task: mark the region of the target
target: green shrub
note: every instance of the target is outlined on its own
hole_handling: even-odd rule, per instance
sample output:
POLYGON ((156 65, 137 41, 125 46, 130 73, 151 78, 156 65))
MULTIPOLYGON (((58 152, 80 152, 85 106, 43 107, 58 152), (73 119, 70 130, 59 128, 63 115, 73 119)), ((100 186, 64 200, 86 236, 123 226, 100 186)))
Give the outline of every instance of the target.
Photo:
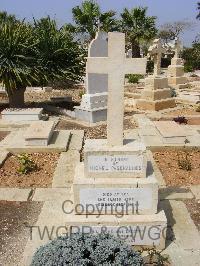
POLYGON ((177 97, 177 94, 175 89, 173 87, 171 90, 171 97, 177 97))
POLYGON ((20 166, 18 170, 19 173, 22 174, 27 174, 31 172, 36 170, 37 169, 37 165, 31 160, 27 154, 21 154, 17 156, 18 160, 19 160, 20 166))
POLYGON ((120 240, 114 237, 107 234, 100 234, 96 235, 88 234, 74 234, 69 237, 65 236, 59 237, 48 244, 39 248, 36 252, 34 256, 32 261, 31 266, 60 266, 69 265, 82 266, 86 265, 91 266, 125 265, 129 266, 133 265, 138 266, 143 265, 143 260, 140 254, 132 249, 132 247, 125 244, 120 240))
POLYGON ((128 78, 128 82, 134 84, 134 83, 138 83, 141 78, 145 78, 144 77, 143 75, 135 74, 129 74, 125 76, 127 77, 125 78, 128 78))
POLYGON ((189 72, 193 72, 194 70, 193 66, 187 63, 184 65, 184 72, 188 73, 189 72))

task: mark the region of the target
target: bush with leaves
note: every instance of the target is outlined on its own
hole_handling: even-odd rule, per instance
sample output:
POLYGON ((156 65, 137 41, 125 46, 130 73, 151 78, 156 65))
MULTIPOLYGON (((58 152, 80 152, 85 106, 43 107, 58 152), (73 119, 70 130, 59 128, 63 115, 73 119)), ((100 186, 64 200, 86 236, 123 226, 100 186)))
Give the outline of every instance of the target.
POLYGON ((134 84, 134 83, 138 83, 140 79, 144 78, 144 76, 139 74, 127 74, 126 77, 128 80, 128 82, 134 84))
POLYGON ((198 41, 193 43, 192 48, 185 48, 182 53, 182 57, 185 61, 185 71, 188 72, 192 72, 192 71, 200 69, 200 42, 198 41))
POLYGON ((32 261, 31 266, 42 266, 46 265, 53 266, 73 265, 80 266, 88 265, 92 266, 107 265, 113 266, 118 265, 132 265, 139 266, 143 265, 143 260, 140 254, 132 249, 132 247, 125 244, 119 239, 107 234, 73 234, 69 237, 60 237, 54 240, 48 244, 39 248, 36 252, 34 256, 32 261))
POLYGON ((33 160, 27 155, 29 154, 21 154, 17 156, 18 160, 19 160, 20 166, 18 170, 19 173, 22 174, 27 174, 33 171, 37 170, 37 166, 33 160))

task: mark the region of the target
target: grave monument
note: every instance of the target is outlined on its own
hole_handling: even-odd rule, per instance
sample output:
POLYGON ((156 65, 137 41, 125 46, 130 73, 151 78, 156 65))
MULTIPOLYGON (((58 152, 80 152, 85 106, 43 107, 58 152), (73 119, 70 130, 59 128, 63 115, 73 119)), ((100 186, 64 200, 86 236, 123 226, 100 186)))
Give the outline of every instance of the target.
POLYGON ((149 54, 153 57, 154 63, 154 74, 145 78, 145 87, 141 94, 141 98, 137 100, 137 108, 142 110, 157 111, 169 108, 171 108, 175 107, 175 101, 171 96, 171 90, 168 86, 168 81, 166 77, 161 76, 161 61, 162 55, 166 50, 162 46, 160 39, 159 39, 154 40, 152 47, 151 45, 149 49, 149 54))
POLYGON ((175 54, 171 61, 171 65, 168 68, 168 84, 172 87, 184 88, 187 87, 187 79, 184 75, 184 68, 183 61, 180 57, 181 47, 181 43, 179 39, 177 39, 176 38, 174 47, 175 53, 175 54))
MULTIPOLYGON (((75 108, 75 114, 76 118, 87 122, 94 123, 101 121, 105 121, 107 118, 107 104, 108 82, 108 75, 100 73, 89 72, 86 67, 86 94, 82 95, 81 105, 75 108)), ((99 57, 108 57, 108 50, 107 33, 98 31, 95 39, 90 43, 88 51, 88 58, 99 57)))
POLYGON ((164 211, 157 212, 158 194, 158 184, 155 176, 149 169, 150 162, 146 152, 146 148, 144 144, 135 140, 123 139, 124 93, 124 78, 127 73, 145 74, 146 70, 146 58, 126 58, 125 51, 125 34, 116 32, 114 33, 108 33, 108 57, 100 57, 88 58, 87 67, 89 73, 101 73, 108 75, 108 108, 107 131, 107 140, 100 139, 86 140, 84 154, 84 163, 82 162, 77 165, 73 185, 73 200, 75 213, 69 214, 66 225, 74 234, 75 232, 94 233, 107 232, 123 239, 133 245, 140 246, 155 246, 162 249, 165 245, 165 241, 163 232, 166 225, 166 217, 164 211), (82 213, 78 212, 77 206, 82 206, 82 213), (145 234, 140 238, 140 233, 145 234))

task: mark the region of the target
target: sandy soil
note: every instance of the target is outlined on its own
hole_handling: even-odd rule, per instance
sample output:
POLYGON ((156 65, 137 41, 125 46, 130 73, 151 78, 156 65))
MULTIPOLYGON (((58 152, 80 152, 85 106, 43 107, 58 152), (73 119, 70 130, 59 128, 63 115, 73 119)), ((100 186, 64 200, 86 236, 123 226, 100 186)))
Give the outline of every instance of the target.
POLYGON ((188 160, 191 164, 191 171, 188 171, 180 168, 179 164, 178 166, 178 161, 181 160, 186 157, 186 153, 182 151, 177 151, 171 150, 169 151, 155 152, 153 153, 155 161, 156 161, 161 172, 162 173, 167 185, 170 186, 186 186, 194 184, 200 184, 200 151, 195 150, 191 151, 189 151, 188 160))
POLYGON ((198 229, 200 232, 200 201, 194 200, 196 199, 189 199, 184 201, 188 210, 188 213, 189 211, 191 217, 198 229))
POLYGON ((195 115, 200 116, 200 112, 196 112, 195 109, 191 108, 183 108, 183 109, 171 111, 172 112, 168 112, 167 111, 166 116, 176 116, 174 117, 179 116, 183 116, 187 117, 189 114, 189 116, 191 115, 195 115))
POLYGON ((45 153, 34 153, 29 155, 29 156, 37 166, 37 170, 36 170, 25 175, 26 174, 19 174, 18 171, 20 165, 18 159, 15 155, 11 155, 5 162, 3 166, 0 169, 0 187, 17 187, 21 188, 32 187, 50 187, 52 182, 53 174, 55 170, 59 157, 59 153, 53 153, 49 154, 45 153))
MULTIPOLYGON (((107 134, 106 132, 107 128, 106 124, 104 124, 92 127, 87 127, 79 124, 75 121, 67 121, 63 119, 63 120, 61 119, 56 128, 64 130, 62 129, 70 130, 74 129, 79 130, 84 130, 85 132, 85 136, 87 139, 92 138, 90 139, 101 138, 106 138, 107 134)), ((133 120, 132 118, 125 118, 124 121, 124 128, 125 130, 129 129, 133 129, 137 127, 137 126, 133 120)))
POLYGON ((25 247, 27 241, 30 235, 30 226, 33 226, 36 222, 41 210, 43 203, 33 202, 12 202, 0 201, 0 265, 5 266, 20 266, 20 260, 22 259, 23 251, 25 247))

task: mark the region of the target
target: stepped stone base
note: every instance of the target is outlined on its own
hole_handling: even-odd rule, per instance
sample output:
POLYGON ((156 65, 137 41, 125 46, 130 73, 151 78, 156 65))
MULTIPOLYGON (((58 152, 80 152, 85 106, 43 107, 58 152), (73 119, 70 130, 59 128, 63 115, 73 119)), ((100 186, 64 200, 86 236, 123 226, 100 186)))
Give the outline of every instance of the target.
POLYGON ((164 211, 162 211, 157 214, 147 215, 125 215, 122 217, 118 218, 114 215, 103 215, 98 217, 97 215, 91 215, 86 217, 85 215, 77 215, 73 214, 67 217, 66 227, 69 228, 70 232, 75 233, 81 232, 84 233, 97 233, 106 232, 111 234, 124 240, 128 243, 135 246, 153 247, 154 246, 158 249, 164 249, 165 245, 167 220, 164 211))
POLYGON ((187 78, 183 76, 179 77, 168 77, 168 82, 169 86, 176 86, 180 84, 184 84, 187 83, 187 78))
POLYGON ((107 119, 107 107, 103 108, 101 108, 85 109, 80 107, 75 107, 75 116, 77 119, 91 123, 96 123, 102 121, 106 121, 107 119))
POLYGON ((184 66, 182 65, 170 65, 168 68, 168 75, 172 77, 180 77, 184 76, 184 66))
POLYGON ((76 168, 74 181, 73 186, 74 203, 76 207, 80 204, 84 207, 84 211, 81 213, 87 213, 88 215, 101 213, 101 215, 110 214, 119 214, 123 215, 124 213, 129 214, 153 214, 157 213, 158 193, 158 184, 154 174, 152 174, 144 178, 88 178, 84 177, 84 163, 79 163, 76 168))
POLYGON ((175 99, 171 98, 166 99, 154 101, 152 100, 147 100, 143 99, 137 100, 137 108, 141 110, 157 111, 166 109, 170 108, 174 108, 176 106, 175 99))
POLYGON ((141 95, 141 99, 152 100, 154 101, 159 100, 166 99, 171 97, 171 89, 167 88, 165 89, 160 89, 153 91, 155 90, 146 90, 146 89, 142 91, 141 95))

